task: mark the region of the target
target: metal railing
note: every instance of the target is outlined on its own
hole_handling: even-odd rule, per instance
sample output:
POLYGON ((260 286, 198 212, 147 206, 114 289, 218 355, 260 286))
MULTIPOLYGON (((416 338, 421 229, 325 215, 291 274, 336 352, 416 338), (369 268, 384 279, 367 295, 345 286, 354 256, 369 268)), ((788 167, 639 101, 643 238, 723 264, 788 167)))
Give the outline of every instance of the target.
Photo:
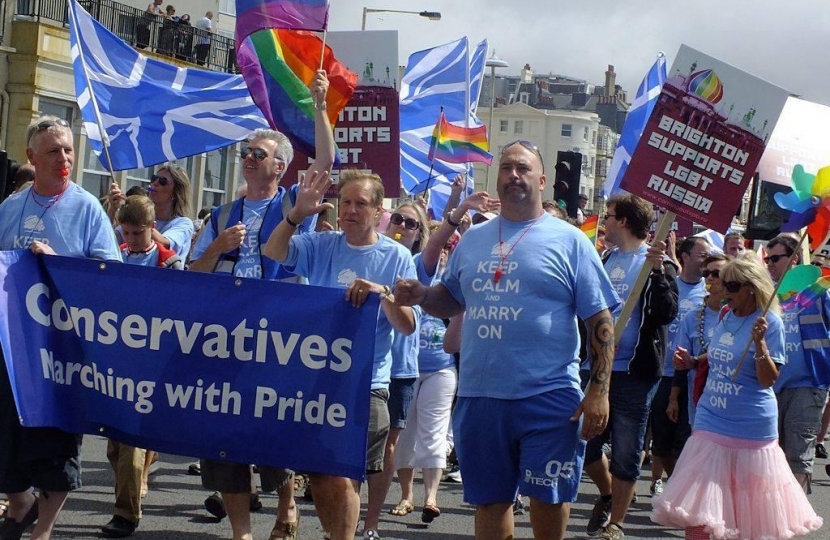
MULTIPOLYGON (((140 9, 110 0, 79 0, 79 4, 97 20, 120 38, 132 46, 140 50, 150 50, 162 55, 193 63, 212 70, 238 74, 235 58, 235 41, 227 37, 199 29, 180 18, 169 19, 150 14, 140 9)), ((67 0, 16 0, 15 18, 28 18, 38 21, 45 19, 68 25, 67 0)))

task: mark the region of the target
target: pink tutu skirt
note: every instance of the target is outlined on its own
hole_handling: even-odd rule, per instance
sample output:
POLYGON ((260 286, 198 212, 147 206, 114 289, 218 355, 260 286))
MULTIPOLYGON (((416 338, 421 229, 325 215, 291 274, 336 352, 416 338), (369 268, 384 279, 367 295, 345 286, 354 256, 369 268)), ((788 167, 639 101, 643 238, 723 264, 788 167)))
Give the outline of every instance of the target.
POLYGON ((654 499, 651 520, 662 525, 684 528, 701 526, 716 539, 741 540, 779 540, 807 534, 820 528, 823 520, 814 511, 790 470, 783 452, 776 441, 756 441, 733 438, 702 431, 695 431, 687 442, 671 477, 662 494, 654 499))

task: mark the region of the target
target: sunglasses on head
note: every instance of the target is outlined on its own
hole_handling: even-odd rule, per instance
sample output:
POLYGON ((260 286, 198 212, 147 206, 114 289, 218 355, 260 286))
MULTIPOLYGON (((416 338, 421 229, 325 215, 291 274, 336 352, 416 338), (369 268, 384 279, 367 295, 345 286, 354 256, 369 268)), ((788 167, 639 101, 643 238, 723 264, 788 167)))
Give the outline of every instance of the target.
POLYGON ((39 122, 31 132, 28 137, 27 144, 35 134, 53 127, 58 126, 69 129, 69 123, 62 119, 59 118, 54 120, 46 120, 39 122))
POLYGON ((540 151, 538 147, 533 143, 529 141, 525 140, 517 140, 507 144, 507 145, 503 147, 503 152, 512 146, 518 144, 535 154, 539 158, 542 168, 542 172, 544 172, 544 162, 540 151))
POLYGON ((243 160, 247 158, 252 153, 257 161, 262 161, 269 157, 266 151, 260 148, 253 148, 246 146, 241 148, 240 153, 243 160))
POLYGON ((735 281, 723 281, 723 285, 726 290, 730 293, 736 293, 746 284, 735 281))
POLYGON ((771 263, 775 264, 778 263, 781 259, 790 257, 788 256, 790 255, 775 254, 777 255, 771 255, 763 258, 764 262, 768 264, 771 263))
POLYGON ((402 214, 398 213, 393 213, 390 217, 390 222, 395 225, 399 225, 403 224, 405 228, 411 230, 415 230, 419 229, 420 225, 419 221, 412 218, 405 218, 402 214))
POLYGON ((156 182, 161 186, 165 186, 168 184, 169 180, 165 177, 158 175, 153 175, 150 179, 150 184, 156 182))
POLYGON ((702 271, 703 278, 707 278, 711 276, 716 279, 720 277, 720 271, 719 269, 711 270, 706 269, 702 271))

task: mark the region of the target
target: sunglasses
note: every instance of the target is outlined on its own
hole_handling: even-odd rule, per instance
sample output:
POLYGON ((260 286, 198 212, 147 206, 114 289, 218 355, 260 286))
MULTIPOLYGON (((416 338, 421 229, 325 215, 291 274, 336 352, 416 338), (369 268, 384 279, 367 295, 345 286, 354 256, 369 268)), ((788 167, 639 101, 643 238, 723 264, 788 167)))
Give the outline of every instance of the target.
POLYGON ((253 148, 246 146, 241 148, 240 153, 242 160, 246 159, 252 152, 256 160, 262 162, 268 157, 269 157, 266 151, 260 148, 253 148))
POLYGON ((525 140, 517 140, 512 142, 511 142, 504 146, 502 152, 506 151, 509 148, 514 145, 518 144, 535 154, 539 159, 542 167, 542 171, 544 174, 544 162, 540 151, 538 147, 533 143, 529 141, 525 140))
POLYGON ((769 264, 770 263, 776 264, 780 260, 784 258, 789 258, 789 255, 784 255, 778 254, 776 255, 772 255, 768 256, 763 259, 765 263, 769 264))
POLYGON ((709 277, 711 276, 716 279, 720 277, 720 271, 719 269, 711 270, 706 269, 701 272, 704 278, 704 279, 709 277))
POLYGON ((62 119, 59 118, 54 120, 45 120, 35 125, 34 129, 32 129, 28 136, 27 141, 27 146, 34 134, 54 127, 58 126, 69 129, 69 123, 62 119))
POLYGON ((605 214, 604 217, 605 221, 606 220, 610 217, 617 219, 617 215, 611 214, 605 214))
POLYGON ((415 230, 419 229, 420 225, 419 221, 412 218, 405 218, 402 214, 398 213, 393 213, 390 217, 390 222, 395 225, 400 225, 403 223, 405 228, 411 230, 415 230))
POLYGON ((159 175, 152 175, 150 179, 150 184, 156 182, 162 187, 167 185, 169 181, 167 178, 159 175))
POLYGON ((736 293, 746 284, 735 281, 723 281, 723 285, 726 290, 730 293, 736 293))

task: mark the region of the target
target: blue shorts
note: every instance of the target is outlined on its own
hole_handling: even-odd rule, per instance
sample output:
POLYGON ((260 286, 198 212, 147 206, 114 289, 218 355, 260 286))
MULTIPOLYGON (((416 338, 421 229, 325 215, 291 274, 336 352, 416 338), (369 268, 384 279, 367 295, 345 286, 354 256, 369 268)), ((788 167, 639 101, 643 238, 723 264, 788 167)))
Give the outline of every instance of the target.
POLYGON ((517 490, 522 494, 553 505, 576 501, 582 471, 585 446, 579 435, 581 423, 569 420, 582 400, 582 393, 575 389, 565 388, 518 400, 459 397, 453 416, 454 437, 463 481, 465 502, 475 505, 513 503, 517 490))
POLYGON ((388 407, 390 419, 390 428, 395 429, 404 429, 406 426, 406 419, 411 401, 412 401, 414 393, 414 388, 417 378, 392 378, 389 387, 389 396, 388 407))

